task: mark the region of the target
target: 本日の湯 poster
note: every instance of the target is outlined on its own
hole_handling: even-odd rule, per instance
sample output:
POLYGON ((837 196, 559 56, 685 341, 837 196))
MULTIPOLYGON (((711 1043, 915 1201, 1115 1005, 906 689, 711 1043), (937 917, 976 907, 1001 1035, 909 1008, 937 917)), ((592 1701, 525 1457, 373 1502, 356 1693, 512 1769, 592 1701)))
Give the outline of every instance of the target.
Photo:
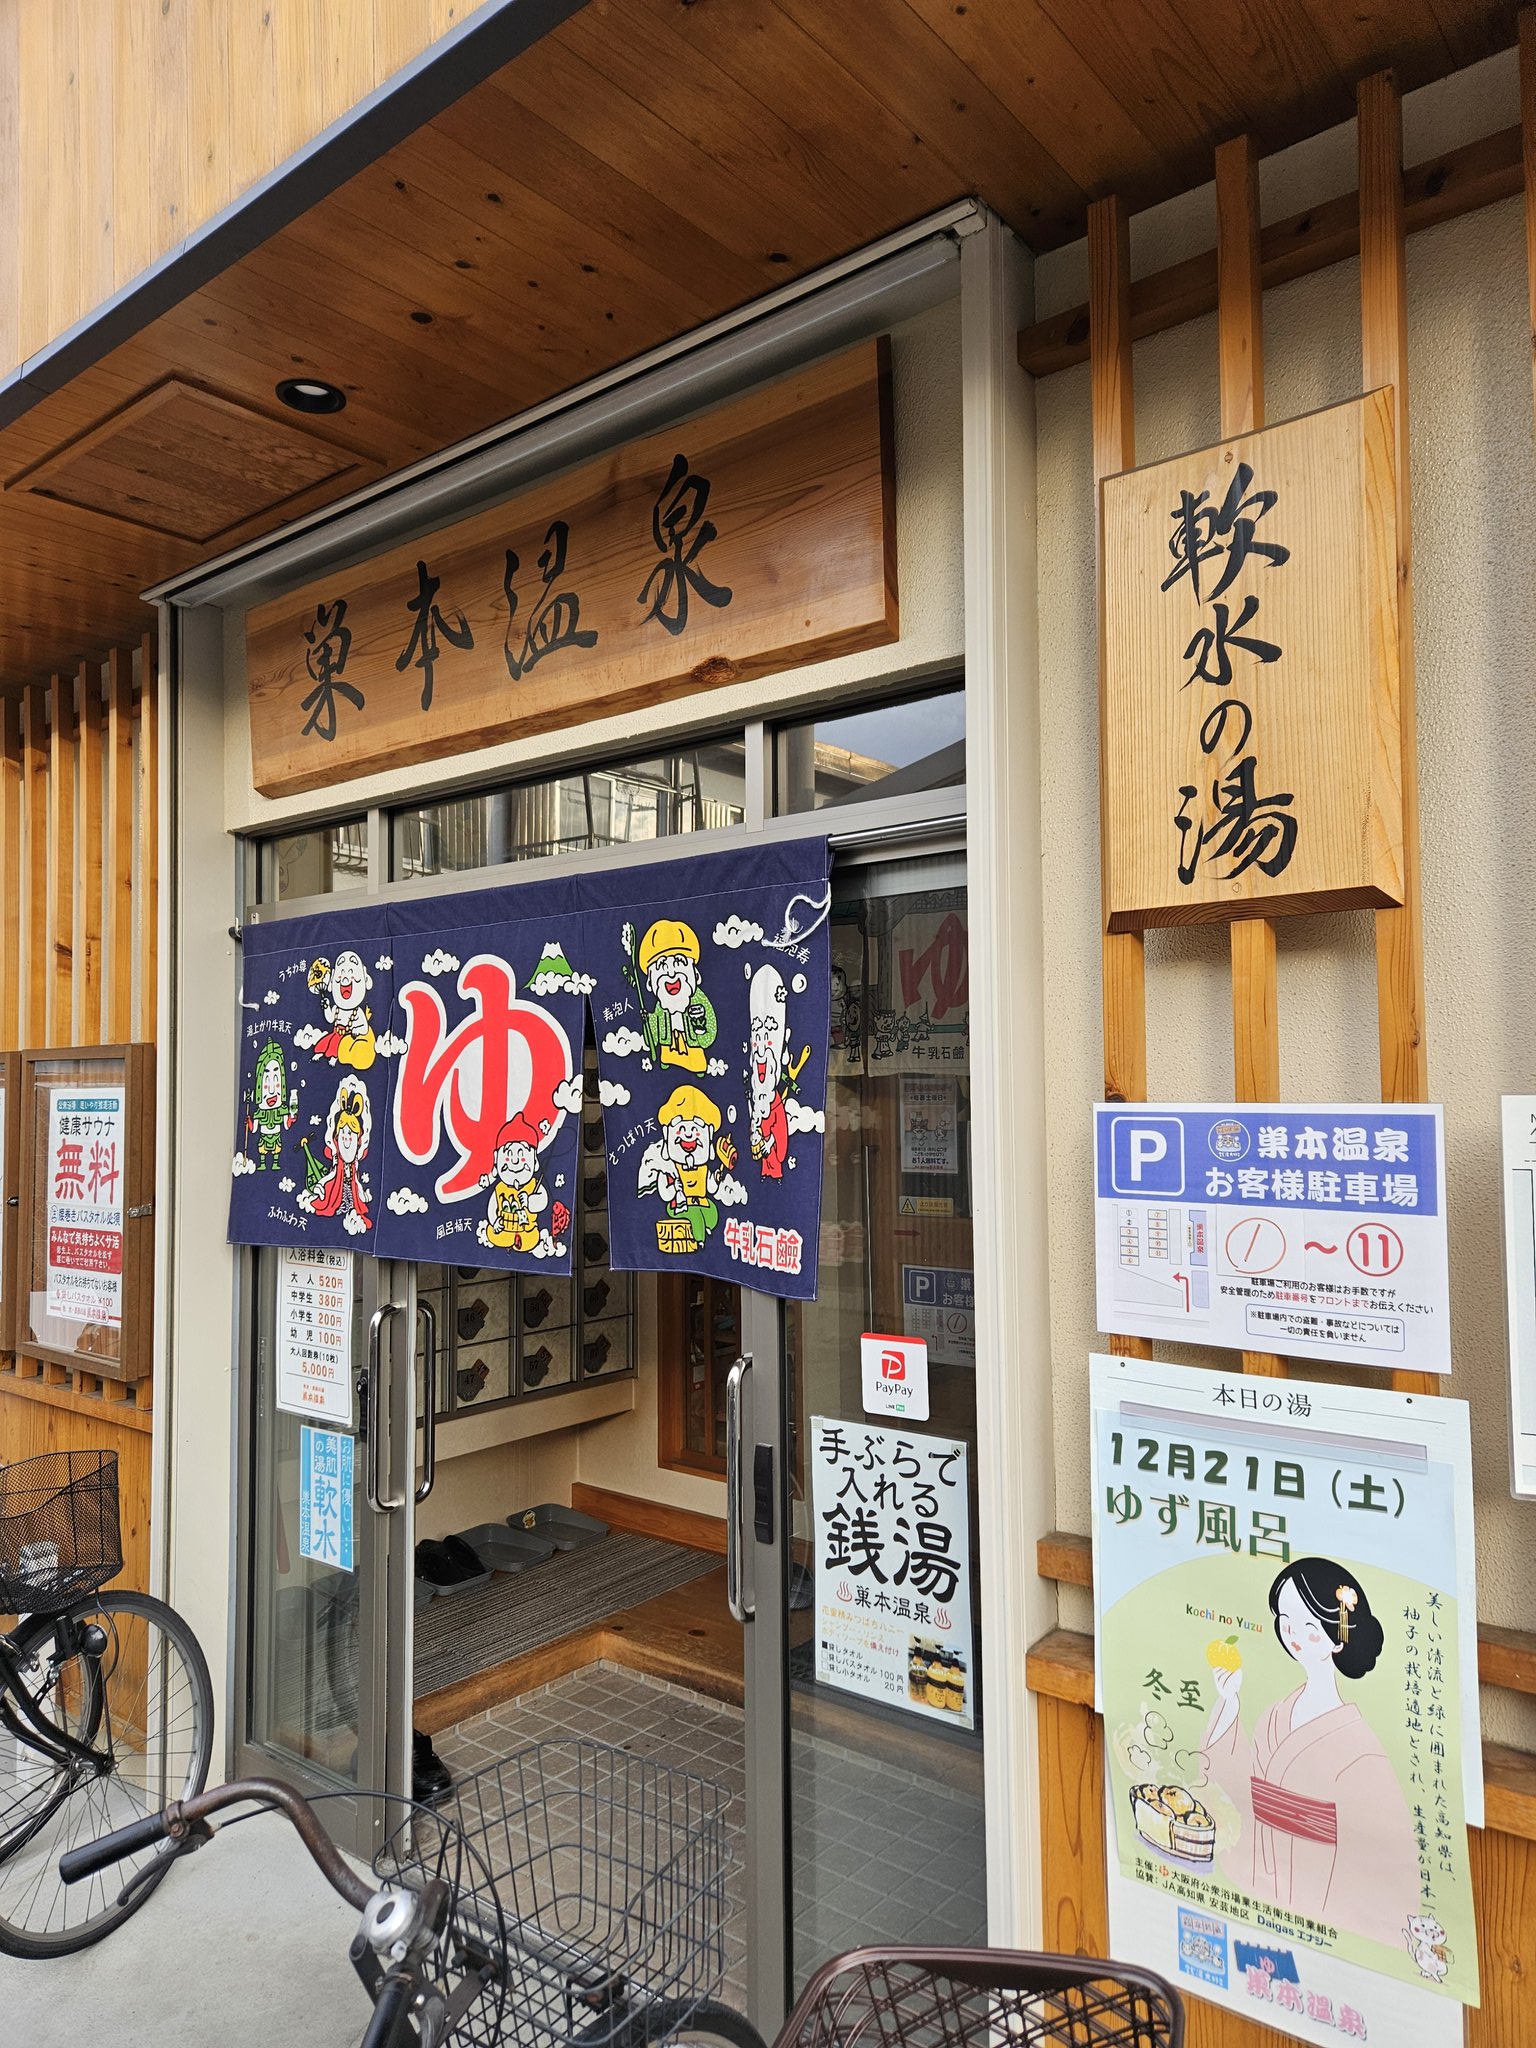
POLYGON ((1144 1960, 1186 1991, 1306 2041, 1461 2042, 1461 2005, 1478 2003, 1478 1965, 1466 1825, 1481 1819, 1468 1422, 1465 1403, 1377 1391, 1250 1379, 1140 1360, 1096 1358, 1092 1367, 1097 1678, 1104 1721, 1111 1951, 1144 1960))

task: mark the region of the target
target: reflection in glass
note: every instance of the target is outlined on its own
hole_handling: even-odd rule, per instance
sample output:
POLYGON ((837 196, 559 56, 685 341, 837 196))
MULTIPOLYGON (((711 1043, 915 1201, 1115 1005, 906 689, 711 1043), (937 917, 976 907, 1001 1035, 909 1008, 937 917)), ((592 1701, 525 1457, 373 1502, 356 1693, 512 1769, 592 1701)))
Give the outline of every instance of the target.
POLYGON ((979 1632, 983 1559, 978 1552, 974 1320, 960 1308, 936 1323, 914 1275, 943 1275, 947 1300, 964 1303, 972 1269, 967 901, 962 857, 846 869, 835 874, 832 920, 833 1004, 818 1299, 785 1307, 792 1546, 789 1627, 791 1709, 790 1798, 794 1981, 797 1991, 824 1958, 870 1941, 970 1946, 987 1940, 982 1723, 986 1682, 979 1632), (931 1419, 895 1428, 968 1446, 971 1655, 958 1654, 906 1675, 901 1705, 817 1678, 810 1418, 864 1422, 859 1339, 865 1330, 924 1337, 928 1345, 931 1419), (949 1709, 970 1685, 978 1727, 950 1726, 949 1709))
POLYGON ((274 881, 264 891, 264 900, 283 902, 366 888, 368 876, 367 820, 360 817, 277 838, 268 843, 274 881))
POLYGON ((745 757, 743 740, 735 737, 649 758, 558 775, 532 783, 405 809, 392 817, 393 867, 396 878, 463 872, 572 851, 640 843, 740 824, 745 816, 745 757))
POLYGON ((958 688, 832 715, 781 728, 775 736, 776 810, 780 816, 863 800, 963 784, 965 777, 964 690, 958 688))

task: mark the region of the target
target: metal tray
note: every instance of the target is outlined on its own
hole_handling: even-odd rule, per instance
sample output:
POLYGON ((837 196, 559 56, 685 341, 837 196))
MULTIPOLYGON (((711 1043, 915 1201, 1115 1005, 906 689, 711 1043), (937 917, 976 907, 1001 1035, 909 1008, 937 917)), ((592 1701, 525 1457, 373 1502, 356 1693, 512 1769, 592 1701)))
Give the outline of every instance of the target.
POLYGON ((416 1611, 420 1611, 430 1604, 439 1589, 432 1582, 420 1576, 414 1578, 414 1602, 416 1611))
POLYGON ((554 1554, 556 1546, 548 1537, 513 1528, 504 1523, 485 1523, 457 1532, 459 1539, 470 1546, 490 1570, 510 1574, 518 1573, 545 1561, 554 1554))
POLYGON ((575 1550, 599 1541, 609 1533, 609 1524, 563 1505, 547 1503, 513 1513, 506 1518, 514 1532, 537 1534, 561 1551, 575 1550))

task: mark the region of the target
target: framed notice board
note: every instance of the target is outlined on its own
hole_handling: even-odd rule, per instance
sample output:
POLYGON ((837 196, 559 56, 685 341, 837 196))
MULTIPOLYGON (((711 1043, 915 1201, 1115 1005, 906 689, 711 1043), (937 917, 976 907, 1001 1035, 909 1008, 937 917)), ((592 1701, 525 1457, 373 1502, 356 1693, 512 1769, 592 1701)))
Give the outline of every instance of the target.
POLYGON ((18 1352, 131 1383, 151 1373, 153 1307, 154 1047, 140 1045, 23 1052, 14 1104, 20 1147, 12 1340, 18 1352))
POLYGON ((19 1199, 19 1054, 0 1054, 0 1350, 14 1350, 16 1284, 15 1279, 15 1253, 19 1199))

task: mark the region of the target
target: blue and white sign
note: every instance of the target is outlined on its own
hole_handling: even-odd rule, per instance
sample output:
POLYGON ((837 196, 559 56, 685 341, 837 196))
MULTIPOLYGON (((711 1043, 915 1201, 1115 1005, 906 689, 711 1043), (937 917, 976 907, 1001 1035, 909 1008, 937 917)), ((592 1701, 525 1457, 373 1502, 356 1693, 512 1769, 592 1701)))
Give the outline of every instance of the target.
POLYGON ((976 1360, 974 1271, 970 1270, 902 1265, 903 1333, 924 1340, 930 1360, 936 1363, 974 1368, 976 1360))
POLYGON ((1442 1111, 1425 1105, 1157 1105, 1095 1104, 1096 1241, 1099 1327, 1110 1332, 1408 1370, 1439 1372, 1451 1369, 1442 1111))
POLYGON ((350 1434, 303 1424, 300 1433, 299 1550, 303 1557, 348 1573, 354 1569, 354 1439, 350 1434))

